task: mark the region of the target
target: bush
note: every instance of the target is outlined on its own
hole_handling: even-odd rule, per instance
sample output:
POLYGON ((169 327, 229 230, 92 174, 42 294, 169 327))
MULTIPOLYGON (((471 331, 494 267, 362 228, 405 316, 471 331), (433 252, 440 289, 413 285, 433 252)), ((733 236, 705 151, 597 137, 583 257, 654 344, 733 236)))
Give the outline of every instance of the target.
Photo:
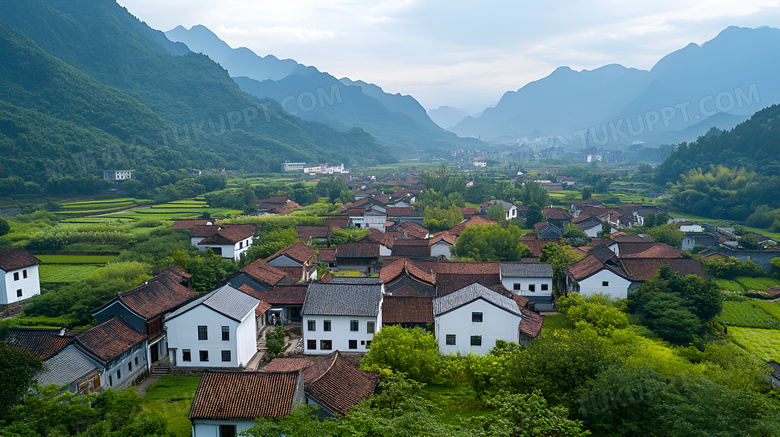
POLYGON ((393 372, 404 372, 411 378, 420 382, 432 382, 437 375, 440 369, 438 350, 438 343, 432 334, 419 328, 408 329, 394 325, 383 327, 381 331, 374 335, 369 351, 364 357, 362 363, 363 370, 393 372))
POLYGON ((284 350, 285 342, 285 333, 283 325, 277 325, 274 329, 266 332, 266 346, 269 352, 273 356, 280 354, 284 350))

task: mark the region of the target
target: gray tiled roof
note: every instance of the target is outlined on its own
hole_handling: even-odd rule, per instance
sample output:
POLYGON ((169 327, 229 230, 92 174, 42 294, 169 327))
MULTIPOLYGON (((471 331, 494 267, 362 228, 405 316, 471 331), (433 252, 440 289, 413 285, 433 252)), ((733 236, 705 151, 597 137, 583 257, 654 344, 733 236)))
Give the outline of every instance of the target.
POLYGON ((511 262, 501 262, 501 277, 523 278, 522 277, 536 278, 540 277, 549 278, 553 278, 553 269, 551 263, 547 263, 537 262, 533 263, 511 262))
POLYGON ((308 288, 302 311, 304 315, 362 316, 367 317, 374 317, 378 315, 382 298, 382 284, 311 283, 308 288))
POLYGON ((254 312, 255 307, 259 304, 259 300, 228 285, 225 285, 191 302, 166 316, 166 321, 178 316, 201 304, 234 320, 239 321, 243 320, 249 312, 254 312))
POLYGON ((44 369, 35 377, 41 386, 45 386, 50 384, 61 385, 68 385, 94 370, 98 369, 97 364, 82 353, 73 345, 69 345, 60 352, 44 362, 44 369))
POLYGON ((381 280, 377 277, 333 277, 330 283, 349 284, 361 284, 376 285, 381 284, 381 280))
POLYGON ((434 316, 438 316, 476 300, 481 298, 509 312, 522 317, 521 310, 513 299, 503 296, 496 292, 478 283, 474 283, 443 296, 433 299, 433 308, 434 316))

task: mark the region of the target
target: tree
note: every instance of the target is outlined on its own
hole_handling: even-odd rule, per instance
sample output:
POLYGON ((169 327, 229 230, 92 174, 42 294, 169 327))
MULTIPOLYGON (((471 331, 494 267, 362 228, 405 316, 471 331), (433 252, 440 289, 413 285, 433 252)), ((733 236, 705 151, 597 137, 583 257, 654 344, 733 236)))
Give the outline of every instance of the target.
POLYGON ((42 369, 42 362, 34 356, 23 350, 9 347, 6 342, 0 342, 0 375, 2 375, 2 382, 0 382, 0 418, 4 417, 15 403, 18 402, 30 386, 36 373, 42 369))
POLYGON ((525 223, 527 229, 532 229, 536 223, 540 223, 545 221, 542 209, 539 204, 533 203, 528 206, 528 210, 526 213, 526 218, 525 223))
POLYGON ((466 227, 457 240, 452 253, 459 257, 468 258, 480 261, 517 261, 530 254, 530 250, 522 242, 522 235, 518 226, 510 225, 505 229, 498 225, 490 225, 484 226, 476 225, 474 226, 466 227))
POLYGON ((407 329, 393 324, 382 328, 373 338, 368 352, 363 358, 361 367, 366 370, 389 372, 403 372, 416 381, 429 382, 433 380, 439 371, 438 343, 433 335, 419 328, 407 329))
POLYGON ((505 222, 507 220, 504 208, 502 203, 498 202, 493 202, 490 206, 487 213, 487 218, 491 220, 495 220, 501 223, 505 222))
POLYGON ((547 243, 542 248, 540 258, 540 262, 549 262, 552 264, 554 275, 553 273, 554 284, 559 284, 565 277, 564 268, 576 262, 582 258, 582 256, 577 254, 570 246, 564 246, 554 243, 547 243))
POLYGON ((266 346, 268 350, 272 355, 276 355, 282 352, 284 348, 285 342, 285 333, 283 325, 277 325, 274 329, 266 332, 266 346))
POLYGON ((442 209, 430 206, 425 208, 424 213, 424 219, 423 226, 433 231, 445 230, 450 229, 463 221, 463 216, 459 207, 453 204, 452 204, 446 209, 442 209))
POLYGON ((526 437, 551 435, 564 437, 587 436, 592 434, 584 426, 582 421, 568 419, 568 409, 562 405, 550 406, 539 390, 535 390, 528 394, 502 392, 486 401, 490 412, 474 418, 469 421, 474 428, 471 434, 477 436, 511 436, 526 437))
POLYGON ((575 293, 568 296, 560 298, 558 305, 558 309, 565 314, 567 319, 578 329, 594 329, 600 336, 609 336, 617 329, 622 329, 628 327, 628 320, 625 314, 619 308, 614 300, 606 296, 597 294, 592 296, 583 297, 575 293))
MULTIPOLYGON (((656 224, 656 215, 652 212, 647 215, 643 221, 643 226, 647 227, 648 228, 653 228, 656 224)), ((663 223, 658 223, 661 224, 663 223)))
POLYGON ((567 239, 579 239, 586 240, 589 238, 585 232, 578 228, 578 226, 574 224, 568 224, 565 228, 562 238, 567 239))
POLYGON ((612 227, 607 221, 603 221, 605 222, 602 222, 602 230, 598 233, 599 237, 608 237, 611 235, 612 231, 612 227))
POLYGON ((650 230, 649 234, 654 241, 667 244, 673 247, 679 247, 685 235, 685 233, 679 230, 674 223, 669 223, 656 226, 650 230))
POLYGON ((588 186, 584 186, 582 192, 582 200, 586 200, 592 197, 592 187, 588 186))
POLYGON ((0 236, 2 236, 8 234, 10 230, 10 226, 8 222, 4 219, 0 217, 0 236))
POLYGON ((757 242, 756 237, 754 233, 747 233, 739 238, 737 242, 740 247, 747 250, 759 250, 762 246, 757 242))
POLYGON ((549 192, 543 188, 540 183, 534 182, 526 182, 522 187, 520 196, 524 205, 529 206, 532 204, 543 206, 549 205, 549 192))

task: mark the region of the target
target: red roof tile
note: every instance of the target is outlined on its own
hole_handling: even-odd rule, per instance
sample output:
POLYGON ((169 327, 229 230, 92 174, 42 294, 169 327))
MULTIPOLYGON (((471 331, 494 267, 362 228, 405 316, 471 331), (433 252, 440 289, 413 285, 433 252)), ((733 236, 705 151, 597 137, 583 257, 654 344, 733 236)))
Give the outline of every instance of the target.
POLYGON ((392 295, 394 296, 386 296, 383 301, 382 308, 382 319, 383 323, 430 323, 434 322, 432 306, 432 296, 422 297, 403 297, 392 295))
POLYGON ((176 220, 172 225, 171 230, 192 230, 196 226, 205 226, 210 221, 206 220, 176 220))
POLYGON ((379 374, 364 372, 336 351, 326 356, 317 358, 314 364, 303 371, 304 387, 306 394, 331 412, 345 415, 355 405, 368 398, 374 391, 379 380, 379 374))
POLYGON ((624 259, 633 258, 668 258, 668 259, 681 257, 683 253, 682 251, 671 246, 661 243, 654 243, 654 245, 640 252, 630 253, 624 254, 622 250, 620 252, 620 257, 624 259))
POLYGON ((406 234, 410 237, 413 237, 419 239, 425 239, 429 232, 427 229, 420 225, 411 221, 407 221, 398 225, 396 229, 406 234))
POLYGON ((273 286, 286 277, 286 273, 270 265, 266 261, 259 259, 239 270, 246 274, 256 281, 268 286, 273 286))
MULTIPOLYGON (((148 320, 162 314, 173 310, 199 296, 198 292, 188 288, 182 283, 187 276, 176 266, 165 270, 159 275, 130 290, 118 293, 117 299, 133 311, 148 320)), ((106 307, 110 303, 93 312, 97 312, 106 307)))
POLYGON ((234 420, 238 419, 273 418, 282 417, 290 413, 294 403, 299 395, 298 388, 299 372, 215 372, 207 370, 199 383, 189 415, 189 419, 234 420))
POLYGON ((40 264, 42 262, 32 255, 23 247, 12 248, 0 249, 0 269, 1 269, 7 272, 40 264))
POLYGON ((335 258, 336 248, 319 248, 318 251, 317 258, 319 262, 335 262, 335 258))
POLYGON ((26 350, 28 352, 42 360, 59 351, 69 344, 74 340, 74 335, 70 334, 60 335, 61 329, 55 329, 17 328, 11 328, 8 332, 4 340, 10 347, 26 350))
POLYGON ((243 285, 238 289, 248 294, 272 305, 303 305, 307 289, 307 286, 303 285, 279 286, 264 290, 256 290, 247 285, 243 285))
POLYGON ((255 232, 255 226, 250 224, 235 224, 233 225, 226 225, 214 234, 200 241, 197 245, 206 245, 210 244, 215 245, 234 244, 253 236, 255 232))
POLYGON ((431 250, 427 240, 397 240, 393 246, 392 251, 392 256, 400 256, 422 258, 427 258, 431 256, 431 250))
POLYGON ((330 228, 326 226, 305 226, 299 225, 295 226, 295 230, 299 235, 299 237, 304 237, 308 239, 312 237, 323 238, 327 238, 330 234, 330 228))
POLYGON ((75 344, 92 358, 104 365, 113 360, 143 341, 147 340, 148 336, 135 330, 120 318, 115 317, 105 322, 82 333, 75 338, 75 344))
POLYGON ((702 277, 706 277, 701 261, 697 259, 621 259, 621 262, 626 272, 630 278, 635 281, 645 281, 653 277, 662 265, 669 265, 672 271, 681 275, 696 275, 702 277))
POLYGON ((373 242, 352 242, 343 244, 337 247, 336 252, 336 258, 378 258, 379 254, 380 244, 373 242))
POLYGON ((303 281, 307 277, 306 272, 306 267, 302 265, 300 266, 278 266, 274 268, 285 273, 288 278, 295 282, 303 281))
POLYGON ((450 229, 449 232, 457 237, 461 236, 460 235, 466 227, 477 225, 488 225, 497 224, 497 221, 485 219, 479 216, 475 216, 463 222, 450 229))
POLYGON ((273 358, 263 369, 263 371, 270 372, 288 372, 301 370, 311 366, 314 362, 314 357, 295 357, 293 358, 273 358))
POLYGON ((255 311, 255 316, 258 317, 266 312, 273 307, 270 304, 265 302, 261 300, 258 305, 255 311))
POLYGON ((573 218, 571 214, 566 210, 562 208, 553 207, 551 208, 543 208, 543 215, 548 219, 569 220, 573 218))
POLYGON ((408 216, 412 215, 413 208, 411 207, 387 207, 386 210, 388 216, 408 216))
POLYGON ((521 309, 522 317, 520 324, 520 333, 527 337, 535 338, 540 335, 544 320, 544 316, 538 313, 525 309, 521 309))
POLYGON ((266 259, 268 262, 280 256, 285 256, 302 264, 309 262, 315 254, 316 250, 307 246, 300 242, 297 242, 292 245, 280 250, 266 259))
POLYGON ((380 272, 380 280, 385 283, 388 283, 395 279, 404 273, 417 280, 431 285, 435 285, 435 275, 432 270, 424 268, 420 266, 412 261, 405 258, 402 258, 383 267, 380 272))
POLYGON ((209 237, 215 234, 219 230, 220 226, 215 224, 210 225, 195 225, 190 233, 190 237, 209 237))
POLYGON ((456 245, 456 237, 446 230, 441 232, 437 233, 428 241, 429 245, 433 245, 441 241, 443 241, 451 245, 456 245))

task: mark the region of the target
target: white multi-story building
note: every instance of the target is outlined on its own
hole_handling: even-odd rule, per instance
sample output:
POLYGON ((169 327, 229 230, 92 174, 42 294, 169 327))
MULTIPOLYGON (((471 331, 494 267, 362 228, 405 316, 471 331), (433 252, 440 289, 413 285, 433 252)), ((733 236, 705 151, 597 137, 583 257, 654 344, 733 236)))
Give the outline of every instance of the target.
POLYGON ((132 178, 135 170, 103 170, 103 178, 107 180, 116 181, 120 181, 132 178))
POLYGON ((500 269, 502 285, 507 289, 518 295, 528 297, 530 302, 534 304, 548 304, 552 303, 553 297, 553 269, 551 263, 547 263, 535 262, 531 263, 513 262, 501 262, 500 269))
POLYGON ((381 309, 384 292, 384 285, 378 282, 371 283, 367 280, 353 282, 313 283, 309 285, 303 307, 303 335, 306 354, 328 354, 334 351, 366 353, 374 335, 380 330, 382 323, 381 309))
POLYGON ((0 249, 0 273, 4 277, 0 285, 0 305, 8 305, 28 299, 35 295, 40 295, 40 281, 38 269, 39 260, 30 254, 23 247, 16 248, 0 249))

